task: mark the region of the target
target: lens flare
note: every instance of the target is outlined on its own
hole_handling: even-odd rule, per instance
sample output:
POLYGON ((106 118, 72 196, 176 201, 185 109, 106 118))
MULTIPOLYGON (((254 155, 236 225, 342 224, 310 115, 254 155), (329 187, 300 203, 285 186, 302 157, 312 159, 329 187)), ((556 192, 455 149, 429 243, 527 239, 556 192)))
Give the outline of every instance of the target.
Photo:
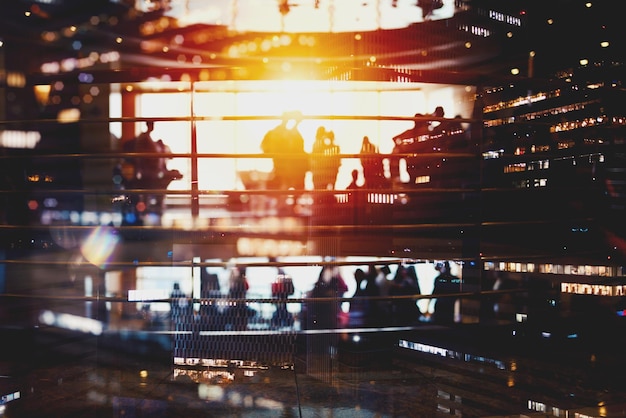
POLYGON ((85 259, 91 263, 101 268, 106 267, 120 240, 120 239, 115 230, 112 228, 104 226, 99 226, 92 231, 85 239, 81 246, 81 252, 85 259))

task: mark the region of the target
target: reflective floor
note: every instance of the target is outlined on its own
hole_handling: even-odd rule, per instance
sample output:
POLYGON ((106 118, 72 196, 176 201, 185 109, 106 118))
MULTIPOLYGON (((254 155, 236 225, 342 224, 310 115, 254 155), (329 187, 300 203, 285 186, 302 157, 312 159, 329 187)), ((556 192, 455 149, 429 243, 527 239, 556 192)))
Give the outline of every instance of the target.
POLYGON ((164 348, 171 336, 167 334, 109 331, 97 337, 71 333, 52 328, 1 330, 0 387, 4 396, 2 410, 6 417, 277 417, 423 417, 446 416, 481 417, 505 416, 610 417, 626 416, 626 391, 620 379, 626 369, 619 349, 605 341, 589 344, 574 340, 553 341, 549 339, 523 340, 512 337, 509 326, 460 325, 452 328, 426 325, 409 330, 393 329, 364 332, 340 330, 333 334, 293 334, 293 364, 267 366, 251 362, 199 364, 173 364, 172 353, 164 348))

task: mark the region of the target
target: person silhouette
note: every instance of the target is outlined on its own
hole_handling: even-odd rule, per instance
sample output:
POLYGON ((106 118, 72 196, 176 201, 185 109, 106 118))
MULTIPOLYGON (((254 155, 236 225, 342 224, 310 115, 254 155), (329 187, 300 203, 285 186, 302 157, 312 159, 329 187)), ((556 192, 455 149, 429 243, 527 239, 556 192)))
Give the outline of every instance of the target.
POLYGON ((416 5, 422 9, 422 16, 423 20, 430 20, 434 11, 443 7, 443 0, 418 0, 416 5))
POLYGON ((298 128, 301 117, 300 112, 285 112, 279 125, 267 132, 264 137, 261 144, 261 148, 264 153, 272 155, 273 163, 273 180, 271 184, 278 189, 283 190, 304 190, 306 173, 309 169, 309 160, 304 148, 304 140, 298 128))
MULTIPOLYGON (((397 268, 396 272, 390 286, 389 293, 392 296, 412 296, 421 294, 418 278, 414 266, 401 264, 397 268)), ((412 325, 419 319, 421 313, 417 305, 416 300, 408 298, 399 299, 394 301, 392 308, 392 323, 396 325, 412 325)))
MULTIPOLYGON (((409 172, 412 160, 401 155, 403 154, 412 152, 417 144, 423 136, 429 135, 429 122, 423 118, 425 115, 417 112, 414 116, 414 126, 393 137, 394 146, 390 160, 390 169, 392 182, 400 182, 400 160, 405 159, 409 172)), ((413 184, 413 179, 410 179, 410 183, 413 184)))
POLYGON ((172 328, 174 332, 173 345, 174 356, 181 357, 185 357, 191 347, 187 331, 191 330, 193 326, 193 304, 189 297, 182 291, 178 282, 173 284, 173 288, 170 294, 170 313, 172 328))
POLYGON ((448 130, 448 123, 444 120, 441 119, 445 117, 445 112, 442 106, 437 106, 431 115, 437 119, 428 121, 428 129, 430 132, 430 139, 436 138, 446 134, 448 130))
POLYGON ((236 267, 230 270, 228 298, 230 299, 228 308, 225 315, 227 324, 231 330, 241 331, 247 329, 249 317, 251 313, 245 300, 249 285, 247 279, 245 267, 236 267))
POLYGON ((382 161, 378 155, 379 151, 377 146, 371 143, 368 136, 363 136, 360 152, 360 160, 363 171, 363 175, 365 180, 364 186, 368 188, 379 188, 383 186, 385 180, 382 161))
POLYGON ((357 189, 361 187, 358 184, 358 180, 359 172, 357 169, 353 169, 351 172, 351 178, 352 178, 351 182, 347 187, 347 189, 357 189))
POLYGON ((367 286, 369 283, 368 276, 365 271, 360 268, 357 268, 354 273, 354 277, 356 282, 356 290, 352 297, 353 298, 350 302, 348 326, 354 327, 367 326, 371 320, 370 315, 371 311, 370 306, 371 302, 368 297, 368 291, 367 286))
POLYGON ((311 157, 311 169, 313 178, 314 188, 324 190, 334 190, 338 171, 341 164, 339 156, 340 152, 340 148, 335 142, 335 136, 333 131, 328 131, 323 127, 319 127, 316 132, 316 137, 313 145, 311 157))
MULTIPOLYGON (((446 295, 460 292, 460 279, 452 274, 450 264, 448 261, 436 264, 435 268, 440 274, 435 278, 434 282, 433 295, 446 295)), ((440 297, 435 300, 434 315, 434 320, 436 324, 449 325, 455 323, 455 305, 457 299, 450 297, 440 297)))

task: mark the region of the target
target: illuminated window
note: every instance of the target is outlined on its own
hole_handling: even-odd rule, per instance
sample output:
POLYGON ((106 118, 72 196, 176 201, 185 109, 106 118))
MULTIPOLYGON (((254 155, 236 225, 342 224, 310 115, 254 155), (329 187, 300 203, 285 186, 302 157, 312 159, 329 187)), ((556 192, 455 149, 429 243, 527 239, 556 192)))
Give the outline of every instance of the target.
POLYGON ((504 173, 508 173, 521 172, 526 171, 526 163, 522 162, 520 163, 510 164, 504 167, 504 173))
POLYGON ((499 158, 503 155, 504 151, 505 150, 499 149, 501 150, 494 150, 483 153, 483 159, 487 160, 488 159, 494 159, 499 158))

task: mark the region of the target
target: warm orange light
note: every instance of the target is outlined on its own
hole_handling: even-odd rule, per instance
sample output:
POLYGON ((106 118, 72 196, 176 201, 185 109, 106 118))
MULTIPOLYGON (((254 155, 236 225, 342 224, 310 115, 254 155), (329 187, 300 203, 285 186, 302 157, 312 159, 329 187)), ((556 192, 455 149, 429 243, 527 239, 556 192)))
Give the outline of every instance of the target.
POLYGON ((38 103, 43 106, 47 104, 48 102, 49 97, 51 89, 51 85, 36 85, 33 87, 34 91, 35 97, 38 103))

